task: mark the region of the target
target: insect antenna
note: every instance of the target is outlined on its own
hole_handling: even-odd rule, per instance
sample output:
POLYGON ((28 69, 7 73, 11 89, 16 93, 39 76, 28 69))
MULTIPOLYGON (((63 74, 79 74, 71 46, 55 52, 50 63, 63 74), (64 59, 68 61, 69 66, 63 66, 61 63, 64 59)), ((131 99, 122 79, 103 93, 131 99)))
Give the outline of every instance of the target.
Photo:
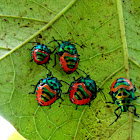
POLYGON ((102 90, 99 86, 97 86, 98 88, 97 92, 101 92, 103 95, 105 99, 105 102, 106 100, 107 102, 106 97, 103 91, 102 92, 103 88, 102 90))

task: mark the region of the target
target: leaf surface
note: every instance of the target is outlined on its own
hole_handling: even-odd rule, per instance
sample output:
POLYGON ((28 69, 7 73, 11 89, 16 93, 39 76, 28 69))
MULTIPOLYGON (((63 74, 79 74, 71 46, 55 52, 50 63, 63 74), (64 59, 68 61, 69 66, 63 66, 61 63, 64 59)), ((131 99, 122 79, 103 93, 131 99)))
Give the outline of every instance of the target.
MULTIPOLYGON (((94 1, 90 0, 41 0, 22 0, 17 1, 11 0, 1 0, 0 11, 0 20, 1 24, 0 29, 0 89, 0 114, 12 123, 17 130, 26 138, 30 140, 94 140, 102 139, 103 140, 114 140, 118 139, 123 140, 138 140, 140 136, 138 132, 140 119, 125 111, 117 122, 110 126, 109 126, 116 118, 114 111, 117 107, 117 105, 106 104, 104 97, 99 91, 97 98, 92 102, 91 107, 85 106, 78 106, 78 110, 75 110, 76 106, 69 101, 69 96, 65 94, 69 88, 64 82, 62 87, 63 93, 62 97, 64 100, 60 106, 61 100, 57 100, 51 107, 38 107, 35 95, 27 94, 35 89, 29 85, 36 84, 41 78, 45 78, 48 72, 44 67, 40 66, 33 62, 30 62, 31 56, 29 49, 33 48, 33 44, 28 42, 39 42, 45 45, 51 41, 53 36, 58 40, 69 40, 85 46, 83 49, 77 46, 78 53, 80 54, 80 62, 78 67, 86 72, 91 78, 95 80, 98 86, 102 88, 108 101, 111 101, 109 94, 111 84, 116 78, 121 77, 131 78, 133 84, 137 87, 136 95, 140 95, 140 78, 139 74, 140 70, 140 50, 139 43, 140 39, 139 35, 140 27, 140 11, 140 0, 131 0, 127 1, 115 0, 94 1)), ((69 75, 65 74, 60 68, 58 60, 57 59, 57 64, 54 68, 54 54, 51 55, 52 60, 47 64, 48 68, 53 74, 53 76, 70 83, 73 81, 73 77, 77 78, 84 74, 79 71, 79 75, 75 72, 69 75)), ((132 103, 136 105, 138 114, 140 111, 140 99, 138 99, 132 103)), ((49 44, 52 50, 56 45, 56 43, 49 44)))

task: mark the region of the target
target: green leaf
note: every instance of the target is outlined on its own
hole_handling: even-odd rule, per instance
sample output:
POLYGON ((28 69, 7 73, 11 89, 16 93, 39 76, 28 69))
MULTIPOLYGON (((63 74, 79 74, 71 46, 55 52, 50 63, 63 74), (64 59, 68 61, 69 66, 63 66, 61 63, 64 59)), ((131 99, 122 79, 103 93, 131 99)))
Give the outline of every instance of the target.
MULTIPOLYGON (((102 87, 108 102, 112 100, 109 94, 111 83, 117 78, 122 76, 132 80, 132 83, 138 88, 134 95, 140 95, 140 77, 139 73, 140 69, 140 49, 138 44, 139 42, 140 16, 139 10, 140 0, 131 0, 127 1, 115 0, 94 1, 90 0, 41 0, 21 0, 17 1, 13 0, 1 0, 0 9, 0 20, 1 24, 0 29, 0 91, 0 114, 12 123, 17 130, 26 138, 30 140, 94 140, 98 139, 107 140, 114 140, 118 139, 123 140, 138 140, 140 136, 139 131, 139 125, 140 119, 128 112, 124 112, 118 120, 113 125, 109 126, 116 118, 114 111, 117 107, 117 105, 106 104, 104 97, 100 92, 96 99, 92 102, 91 107, 85 106, 78 106, 78 110, 75 110, 76 106, 70 102, 68 95, 64 94, 68 91, 68 87, 64 82, 62 87, 63 93, 62 97, 64 100, 59 108, 61 100, 57 100, 51 107, 38 107, 35 95, 27 94, 35 89, 29 85, 38 83, 40 78, 45 78, 48 72, 44 67, 40 66, 33 62, 30 62, 31 56, 29 49, 31 49, 34 45, 28 42, 39 42, 45 44, 49 43, 52 39, 53 35, 57 40, 69 40, 85 46, 83 49, 77 46, 78 53, 80 54, 80 62, 78 67, 88 73, 92 79, 94 79, 99 87, 102 87)), ((77 78, 84 74, 81 71, 79 75, 75 72, 69 75, 65 74, 60 68, 58 60, 56 67, 52 67, 54 64, 54 54, 52 54, 50 62, 47 66, 52 72, 54 76, 69 83, 73 82, 73 77, 77 78)), ((140 99, 138 99, 132 103, 137 106, 137 112, 140 113, 140 99)), ((49 45, 54 48, 56 44, 53 43, 49 45)))

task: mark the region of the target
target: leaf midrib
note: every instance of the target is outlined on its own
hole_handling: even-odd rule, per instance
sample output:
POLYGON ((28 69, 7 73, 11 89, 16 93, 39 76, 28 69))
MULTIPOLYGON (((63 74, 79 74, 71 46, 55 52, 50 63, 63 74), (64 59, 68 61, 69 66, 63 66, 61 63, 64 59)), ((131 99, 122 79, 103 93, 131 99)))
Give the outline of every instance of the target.
MULTIPOLYGON (((117 0, 117 6, 119 21, 121 36, 123 49, 124 55, 124 65, 126 74, 126 78, 129 79, 129 66, 128 59, 129 61, 128 48, 126 38, 125 27, 124 20, 123 11, 122 6, 123 8, 122 2, 121 0, 117 0)), ((132 113, 129 113, 130 118, 129 125, 129 140, 133 139, 132 138, 132 117, 133 119, 132 113)))
POLYGON ((70 7, 78 0, 72 0, 69 4, 58 13, 52 20, 38 31, 26 40, 12 50, 7 53, 7 54, 0 58, 0 60, 4 59, 4 58, 12 53, 27 43, 38 35, 42 32, 46 30, 48 28, 56 21, 69 9, 70 9, 70 7))

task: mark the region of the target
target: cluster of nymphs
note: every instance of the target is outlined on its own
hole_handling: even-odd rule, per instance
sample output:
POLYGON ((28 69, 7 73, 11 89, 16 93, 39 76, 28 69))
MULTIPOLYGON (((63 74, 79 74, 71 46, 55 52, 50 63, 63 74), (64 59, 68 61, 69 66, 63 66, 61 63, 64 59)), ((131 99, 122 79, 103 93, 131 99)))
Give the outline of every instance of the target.
MULTIPOLYGON (((48 63, 50 58, 50 54, 54 53, 55 51, 55 62, 54 67, 56 64, 56 55, 58 55, 61 67, 68 74, 70 74, 77 70, 81 70, 77 68, 80 59, 76 48, 75 45, 79 45, 78 44, 67 41, 55 40, 53 37, 53 41, 49 42, 55 42, 58 44, 52 52, 46 45, 42 44, 39 43, 31 49, 31 55, 32 61, 36 62, 38 65, 42 65, 43 66, 47 69, 46 63, 48 63), (55 50, 59 47, 58 51, 55 50)), ((127 79, 122 77, 117 79, 113 82, 111 86, 111 91, 108 93, 111 95, 113 102, 107 102, 105 103, 117 104, 118 106, 119 107, 114 110, 114 112, 117 118, 116 119, 112 124, 120 117, 121 113, 128 111, 132 113, 136 116, 138 116, 138 114, 136 114, 136 109, 135 105, 131 105, 130 103, 134 100, 135 100, 140 96, 135 96, 134 93, 136 90, 135 86, 127 79), (118 115, 116 112, 119 108, 122 112, 118 115), (133 111, 131 111, 127 108, 132 107, 134 107, 133 111)), ((97 92, 102 91, 99 87, 97 90, 97 86, 94 80, 91 79, 89 75, 88 75, 83 71, 86 75, 85 77, 81 76, 80 78, 76 79, 74 77, 74 81, 70 84, 64 82, 69 85, 69 88, 66 94, 69 94, 70 101, 74 104, 76 104, 76 110, 78 105, 88 105, 90 106, 91 101, 95 99, 97 95, 97 92)), ((38 104, 41 106, 49 106, 55 102, 59 98, 63 100, 61 97, 62 90, 61 89, 62 85, 61 84, 62 80, 58 80, 55 76, 54 78, 49 70, 49 73, 45 79, 40 79, 36 85, 31 85, 35 87, 34 92, 30 92, 30 94, 35 94, 37 99, 38 104)))

